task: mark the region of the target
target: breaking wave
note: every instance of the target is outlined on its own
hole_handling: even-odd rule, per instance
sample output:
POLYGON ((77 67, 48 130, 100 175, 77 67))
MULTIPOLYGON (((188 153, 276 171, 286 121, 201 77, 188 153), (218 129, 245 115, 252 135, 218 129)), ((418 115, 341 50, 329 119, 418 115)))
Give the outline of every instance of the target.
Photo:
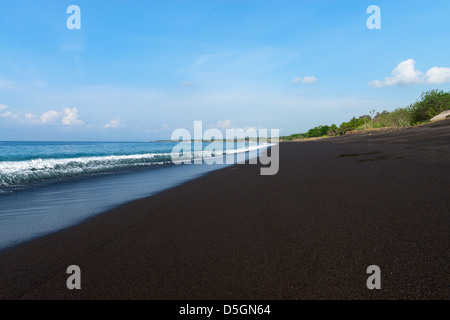
MULTIPOLYGON (((0 187, 5 187, 21 185, 36 182, 66 178, 77 176, 110 172, 117 170, 144 166, 159 165, 172 162, 172 153, 148 153, 144 154, 83 157, 56 159, 35 159, 23 161, 4 161, 0 162, 0 187)), ((229 154, 252 151, 261 148, 268 147, 262 146, 220 151, 204 151, 183 155, 182 159, 188 159, 207 158, 229 154)))

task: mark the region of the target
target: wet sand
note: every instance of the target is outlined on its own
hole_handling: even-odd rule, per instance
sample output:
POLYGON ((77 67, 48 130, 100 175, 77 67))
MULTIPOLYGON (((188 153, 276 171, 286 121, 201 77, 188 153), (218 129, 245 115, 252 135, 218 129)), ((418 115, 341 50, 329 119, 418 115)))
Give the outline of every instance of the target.
POLYGON ((259 165, 238 165, 220 170, 148 198, 135 201, 90 219, 76 226, 0 252, 0 299, 367 299, 445 299, 449 298, 450 154, 450 119, 420 127, 391 132, 355 135, 301 143, 280 143, 280 170, 276 176, 259 176, 259 165), (66 285, 68 265, 78 265, 81 269, 82 290, 68 290, 66 285), (366 268, 377 264, 381 269, 382 290, 368 290, 366 268))

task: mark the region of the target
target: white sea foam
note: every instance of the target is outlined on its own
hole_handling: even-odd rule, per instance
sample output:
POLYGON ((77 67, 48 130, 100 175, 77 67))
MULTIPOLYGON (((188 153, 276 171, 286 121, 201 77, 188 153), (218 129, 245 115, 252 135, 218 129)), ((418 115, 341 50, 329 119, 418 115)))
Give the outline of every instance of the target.
MULTIPOLYGON (((35 182, 76 176, 88 174, 107 172, 113 170, 152 165, 159 165, 171 162, 171 153, 145 153, 147 154, 118 155, 95 157, 86 157, 55 159, 37 159, 22 161, 6 161, 0 162, 0 187, 26 184, 31 182, 35 182)), ((203 159, 236 153, 247 152, 271 146, 271 144, 263 144, 265 145, 253 146, 223 151, 210 151, 192 152, 184 156, 183 159, 203 159)))

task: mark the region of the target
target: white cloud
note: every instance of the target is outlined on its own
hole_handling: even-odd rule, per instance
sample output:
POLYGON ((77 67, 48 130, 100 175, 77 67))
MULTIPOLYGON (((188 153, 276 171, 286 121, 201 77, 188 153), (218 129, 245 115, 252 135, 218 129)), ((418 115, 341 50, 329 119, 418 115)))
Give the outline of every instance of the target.
MULTIPOLYGON (((49 124, 54 123, 61 118, 62 118, 61 123, 65 125, 80 125, 84 123, 84 122, 78 119, 78 110, 75 108, 64 108, 62 113, 54 110, 50 110, 42 114, 40 118, 41 122, 45 124, 49 124)), ((26 117, 28 115, 29 119, 30 119, 34 118, 32 114, 27 114, 26 117)))
POLYGON ((3 104, 0 104, 0 118, 8 118, 14 120, 19 120, 20 122, 21 118, 20 120, 21 113, 13 113, 9 110, 8 109, 9 107, 3 104))
POLYGON ((317 78, 314 76, 307 76, 303 78, 303 79, 299 77, 294 78, 291 82, 294 83, 301 83, 299 82, 308 83, 313 83, 317 81, 317 78))
POLYGON ((6 105, 0 105, 0 111, 4 111, 6 112, 0 113, 0 117, 4 118, 8 117, 15 120, 19 123, 45 124, 48 125, 53 124, 55 125, 60 123, 66 125, 80 125, 85 123, 82 120, 78 119, 78 110, 75 108, 64 108, 62 112, 59 112, 55 110, 49 110, 44 112, 40 117, 33 113, 25 113, 21 111, 17 113, 13 113, 8 110, 6 105))
POLYGON ((228 129, 232 128, 232 124, 230 120, 219 120, 216 126, 217 128, 222 129, 228 129))
POLYGON ((65 125, 81 125, 84 123, 83 121, 78 119, 78 110, 75 108, 64 108, 64 116, 62 120, 62 123, 65 125))
POLYGON ((186 86, 192 86, 195 84, 189 81, 185 81, 181 83, 183 84, 181 85, 186 86))
POLYGON ((449 82, 450 82, 450 68, 434 67, 433 67, 426 72, 425 78, 428 84, 443 84, 449 82))
POLYGON ((191 67, 194 69, 206 64, 213 60, 220 59, 226 57, 228 57, 236 53, 234 52, 222 52, 224 53, 210 54, 206 54, 199 57, 196 61, 191 67))
POLYGON ((168 130, 169 129, 169 125, 167 124, 163 124, 162 129, 164 130, 168 130))
POLYGON ((51 123, 60 118, 61 114, 58 112, 54 110, 49 110, 41 115, 40 119, 42 122, 43 123, 51 123))
POLYGON ((40 119, 38 119, 36 115, 32 113, 26 113, 25 116, 25 122, 36 124, 37 124, 41 123, 40 119))
POLYGON ((115 129, 120 127, 121 126, 120 122, 120 118, 119 117, 115 119, 112 119, 109 123, 104 126, 106 128, 110 128, 115 129))
POLYGON ((0 113, 0 118, 4 118, 9 117, 13 114, 9 111, 7 111, 3 113, 0 113))
POLYGON ((379 88, 384 86, 382 81, 376 80, 369 82, 369 85, 374 88, 379 88))
POLYGON ((409 85, 423 82, 423 73, 420 71, 415 69, 415 65, 416 61, 412 59, 407 60, 403 61, 392 71, 392 77, 385 77, 385 79, 381 81, 377 80, 370 82, 369 85, 377 88, 379 87, 401 85, 409 85))
POLYGON ((425 75, 420 71, 415 68, 416 61, 412 59, 407 60, 403 61, 392 71, 392 77, 387 77, 381 81, 377 80, 370 82, 369 85, 376 88, 387 86, 404 85, 408 85, 426 82, 426 83, 431 84, 442 84, 450 82, 450 68, 437 67, 433 67, 427 71, 425 75))
POLYGON ((317 78, 314 76, 307 76, 303 79, 303 83, 313 83, 317 81, 317 78))

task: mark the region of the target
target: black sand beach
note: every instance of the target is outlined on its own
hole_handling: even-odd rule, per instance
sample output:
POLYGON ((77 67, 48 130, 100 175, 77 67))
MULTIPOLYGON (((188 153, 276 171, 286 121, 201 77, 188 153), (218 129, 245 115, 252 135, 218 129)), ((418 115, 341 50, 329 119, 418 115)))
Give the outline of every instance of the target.
POLYGON ((391 132, 355 135, 302 143, 280 143, 280 172, 274 176, 259 176, 259 165, 238 165, 217 171, 152 197, 136 201, 95 217, 75 227, 0 252, 0 299, 324 299, 448 299, 449 270, 450 180, 450 119, 420 127, 391 132), (66 267, 77 264, 81 269, 82 289, 70 291, 66 286, 66 267), (366 269, 370 264, 381 267, 382 290, 368 290, 366 269))

